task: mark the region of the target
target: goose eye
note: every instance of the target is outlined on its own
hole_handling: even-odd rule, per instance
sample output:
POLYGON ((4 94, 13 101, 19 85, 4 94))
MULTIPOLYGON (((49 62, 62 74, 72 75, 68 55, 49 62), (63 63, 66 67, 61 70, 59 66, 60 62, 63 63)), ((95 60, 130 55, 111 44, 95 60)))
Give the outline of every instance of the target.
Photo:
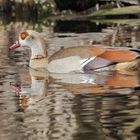
POLYGON ((28 36, 29 36, 28 32, 22 32, 21 35, 20 35, 22 40, 23 40, 28 36))
POLYGON ((31 38, 34 39, 35 37, 31 35, 31 38))

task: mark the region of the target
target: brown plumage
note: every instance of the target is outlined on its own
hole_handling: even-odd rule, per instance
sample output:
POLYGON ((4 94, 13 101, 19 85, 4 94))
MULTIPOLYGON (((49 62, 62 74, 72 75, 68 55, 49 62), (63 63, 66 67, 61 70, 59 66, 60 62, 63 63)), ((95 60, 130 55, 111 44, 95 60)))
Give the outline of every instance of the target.
POLYGON ((89 58, 97 56, 103 53, 105 50, 103 45, 97 45, 93 46, 81 46, 77 47, 65 48, 61 49, 53 54, 53 55, 49 57, 49 62, 53 61, 54 60, 63 58, 73 56, 80 56, 82 58, 89 58))

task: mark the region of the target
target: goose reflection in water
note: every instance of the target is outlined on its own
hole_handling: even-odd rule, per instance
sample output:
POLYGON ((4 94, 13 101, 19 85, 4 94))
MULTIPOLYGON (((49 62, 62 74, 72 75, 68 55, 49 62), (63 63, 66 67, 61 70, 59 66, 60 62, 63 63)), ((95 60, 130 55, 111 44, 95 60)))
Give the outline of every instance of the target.
POLYGON ((101 140, 104 138, 111 139, 125 139, 129 138, 136 139, 139 137, 140 118, 139 107, 139 74, 129 75, 123 75, 116 73, 105 73, 73 74, 75 73, 67 74, 50 74, 44 73, 30 69, 31 78, 29 78, 25 72, 20 76, 22 81, 21 90, 19 93, 20 101, 23 97, 23 102, 20 102, 19 106, 24 112, 28 112, 30 117, 25 118, 27 125, 28 123, 27 131, 30 129, 35 129, 37 133, 31 137, 39 137, 41 132, 43 138, 48 137, 48 138, 67 139, 74 139, 97 138, 101 140), (25 82, 32 80, 28 84, 25 82), (25 86, 30 84, 32 86, 25 86), (29 121, 33 119, 32 123, 29 121), (34 110, 36 112, 31 112, 34 110))

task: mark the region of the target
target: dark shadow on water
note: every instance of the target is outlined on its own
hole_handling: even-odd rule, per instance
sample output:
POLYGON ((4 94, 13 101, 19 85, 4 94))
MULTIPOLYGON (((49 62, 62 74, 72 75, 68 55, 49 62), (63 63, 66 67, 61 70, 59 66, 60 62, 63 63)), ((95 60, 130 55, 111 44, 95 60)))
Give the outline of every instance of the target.
POLYGON ((65 33, 70 32, 80 33, 95 32, 101 32, 103 28, 107 28, 109 25, 101 23, 92 22, 87 20, 88 21, 84 20, 86 21, 77 21, 71 20, 69 21, 65 20, 67 21, 62 20, 64 21, 60 20, 58 20, 55 22, 54 31, 55 32, 65 33))

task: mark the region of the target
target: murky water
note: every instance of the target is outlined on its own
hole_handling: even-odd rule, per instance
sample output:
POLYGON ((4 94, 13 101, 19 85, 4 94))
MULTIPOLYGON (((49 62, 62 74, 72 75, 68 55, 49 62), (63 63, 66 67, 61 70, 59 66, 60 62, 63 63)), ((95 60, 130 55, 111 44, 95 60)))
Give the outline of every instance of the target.
POLYGON ((22 48, 9 52, 8 50, 8 46, 13 43, 22 29, 35 29, 41 31, 46 36, 47 42, 49 45, 49 54, 51 54, 62 47, 69 47, 81 45, 88 45, 98 43, 114 46, 124 46, 136 48, 140 48, 140 25, 108 24, 102 24, 98 22, 95 23, 91 21, 80 21, 80 23, 75 21, 65 22, 58 21, 49 27, 42 25, 32 25, 32 23, 22 23, 18 22, 9 24, 5 26, 1 26, 0 35, 0 50, 1 54, 0 59, 0 116, 1 123, 0 136, 1 140, 62 140, 109 140, 136 140, 140 139, 140 93, 139 74, 129 75, 122 75, 115 73, 106 73, 102 72, 100 73, 78 74, 50 74, 39 72, 29 68, 28 65, 30 51, 22 48))

